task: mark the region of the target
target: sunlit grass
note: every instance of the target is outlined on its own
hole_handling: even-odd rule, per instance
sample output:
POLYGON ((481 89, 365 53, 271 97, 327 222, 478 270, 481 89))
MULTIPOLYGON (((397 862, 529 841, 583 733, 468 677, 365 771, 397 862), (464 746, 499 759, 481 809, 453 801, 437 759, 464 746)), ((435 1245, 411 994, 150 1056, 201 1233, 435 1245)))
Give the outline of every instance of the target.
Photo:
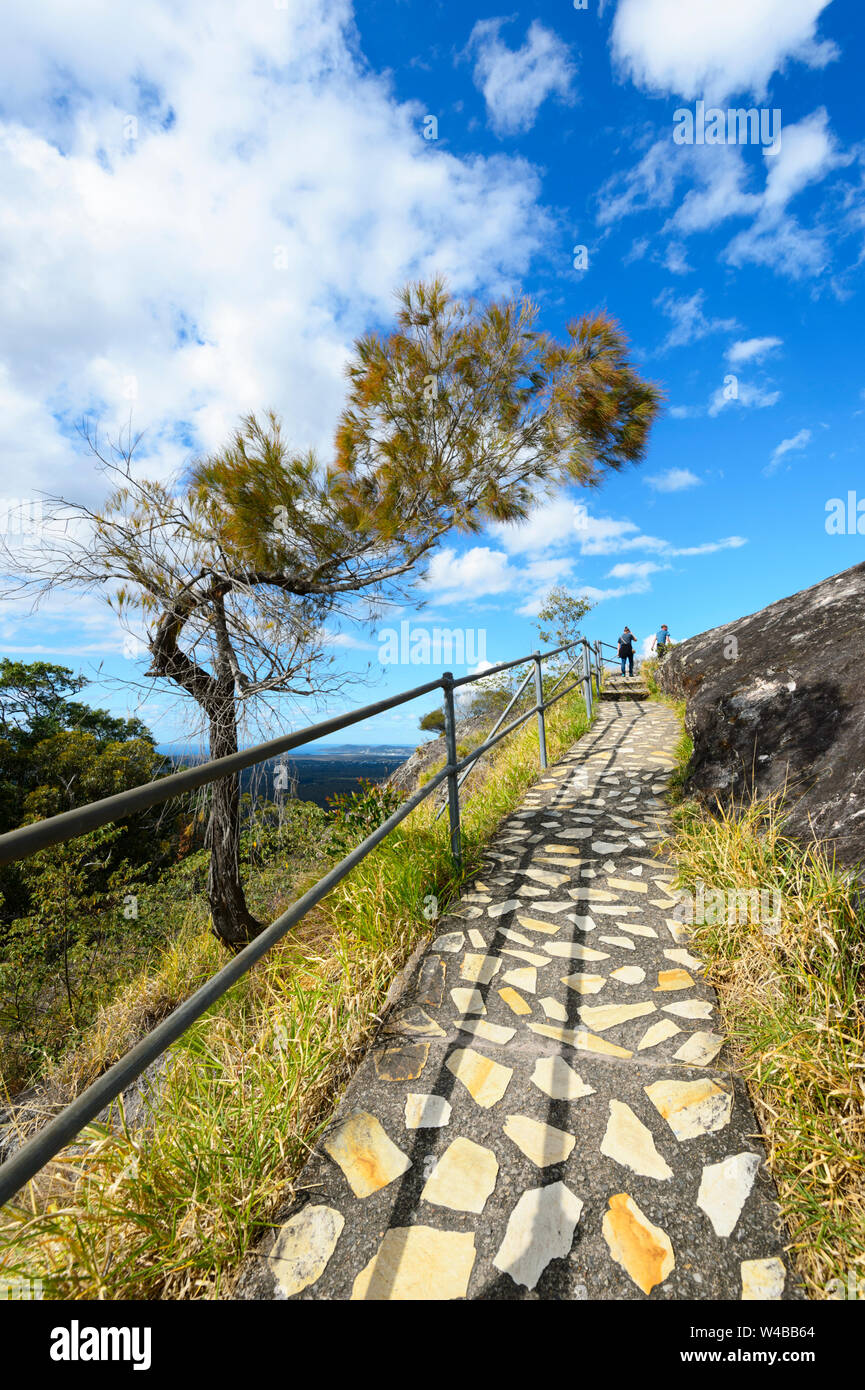
MULTIPOLYGON (((434 896, 442 914, 459 891, 450 860, 447 816, 436 822, 431 796, 169 1051, 161 1067, 151 1121, 142 1129, 90 1127, 66 1153, 52 1163, 1 1213, 0 1270, 4 1278, 41 1278, 47 1298, 217 1298, 240 1259, 286 1195, 378 1025, 388 990, 415 946, 437 929, 424 913, 434 896)), ((193 901, 181 934, 150 972, 138 978, 109 1006, 55 1073, 55 1084, 74 1094, 224 962, 219 945, 207 932, 206 909, 193 901)), ((539 775, 537 729, 525 726, 489 754, 463 790, 464 879, 475 876, 492 833, 539 775)), ((551 763, 588 727, 582 699, 575 691, 547 713, 547 743, 551 763)), ((250 901, 273 894, 273 875, 250 885, 250 901)))
MULTIPOLYGON (((804 847, 784 836, 783 802, 779 796, 752 801, 734 815, 719 808, 711 812, 686 799, 674 808, 675 836, 664 848, 677 863, 679 887, 694 891, 698 883, 720 890, 754 889, 779 894, 782 910, 778 932, 757 921, 693 924, 693 947, 707 963, 706 979, 717 988, 727 1032, 761 1124, 796 1263, 810 1297, 824 1299, 830 1279, 865 1275, 865 1019, 863 1012, 863 964, 865 960, 865 907, 855 877, 835 864, 819 842, 804 847)), ((683 733, 673 796, 680 795, 692 743, 683 733)))

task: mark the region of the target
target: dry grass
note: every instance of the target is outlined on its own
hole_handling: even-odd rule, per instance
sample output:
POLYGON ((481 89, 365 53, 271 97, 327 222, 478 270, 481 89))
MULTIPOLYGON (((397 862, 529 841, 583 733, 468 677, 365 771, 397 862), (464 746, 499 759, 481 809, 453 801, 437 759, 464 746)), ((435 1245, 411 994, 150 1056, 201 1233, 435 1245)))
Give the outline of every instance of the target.
MULTIPOLYGON (((42 1278, 47 1298, 217 1298, 244 1253, 284 1199, 376 1028, 389 987, 416 944, 436 928, 423 914, 429 894, 437 895, 442 913, 458 890, 449 858, 447 818, 435 823, 429 801, 415 812, 169 1051, 159 1077, 152 1121, 145 1130, 93 1125, 6 1207, 0 1223, 0 1269, 5 1277, 42 1278)), ((218 944, 207 935, 203 907, 191 903, 185 928, 154 971, 134 982, 107 1010, 55 1076, 59 1086, 77 1091, 222 962, 218 944)), ((463 818, 466 879, 474 875, 496 826, 538 777, 536 730, 525 728, 502 744, 468 783, 463 818)), ((582 699, 575 693, 558 703, 546 718, 551 762, 587 728, 582 699)))
POLYGON ((817 842, 804 849, 784 836, 780 799, 753 800, 737 815, 707 812, 688 800, 675 809, 676 836, 665 848, 678 863, 678 886, 694 891, 698 883, 724 890, 758 889, 779 892, 782 905, 780 930, 766 932, 761 921, 698 923, 692 928, 695 947, 707 964, 706 979, 717 988, 727 1031, 762 1127, 796 1263, 810 1298, 826 1298, 830 1279, 865 1274, 865 1022, 863 1015, 863 964, 865 960, 865 903, 853 877, 836 866, 817 842))

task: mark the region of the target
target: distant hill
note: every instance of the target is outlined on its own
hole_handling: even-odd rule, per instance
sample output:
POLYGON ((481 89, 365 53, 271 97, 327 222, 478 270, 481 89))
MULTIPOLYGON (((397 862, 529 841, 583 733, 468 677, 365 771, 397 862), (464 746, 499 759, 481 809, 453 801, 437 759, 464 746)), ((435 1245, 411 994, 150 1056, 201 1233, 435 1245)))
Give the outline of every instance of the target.
MULTIPOLYGON (((252 791, 266 799, 275 800, 282 782, 288 782, 284 792, 324 807, 329 796, 356 790, 362 777, 374 782, 383 781, 415 752, 414 747, 388 745, 334 744, 318 743, 265 762, 243 772, 241 776, 242 792, 252 791), (280 763, 285 765, 286 774, 279 774, 280 763)), ((176 766, 186 766, 201 760, 203 755, 199 749, 162 746, 159 751, 172 759, 176 766)))

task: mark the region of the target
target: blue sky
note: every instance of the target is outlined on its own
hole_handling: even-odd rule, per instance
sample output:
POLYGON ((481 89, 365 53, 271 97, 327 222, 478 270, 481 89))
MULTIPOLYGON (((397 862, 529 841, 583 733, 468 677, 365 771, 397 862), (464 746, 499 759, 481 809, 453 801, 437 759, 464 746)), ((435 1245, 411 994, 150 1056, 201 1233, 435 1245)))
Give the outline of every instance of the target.
MULTIPOLYGON (((153 0, 147 7, 83 0, 73 12, 58 0, 14 5, 0 71, 0 152, 5 208, 0 227, 4 311, 0 349, 5 504, 52 491, 94 505, 105 489, 73 426, 86 413, 114 433, 130 415, 144 437, 140 467, 164 476, 222 442, 241 413, 274 406, 294 444, 327 454, 343 395, 342 370, 354 336, 389 319, 395 287, 440 270, 458 293, 533 295, 552 333, 580 314, 604 307, 624 325, 641 371, 664 387, 668 401, 645 460, 591 493, 563 492, 526 524, 448 541, 417 592, 426 610, 404 606, 373 629, 331 631, 336 657, 354 670, 371 662, 370 684, 350 688, 318 716, 430 679, 435 667, 379 663, 380 629, 403 622, 483 632, 488 662, 506 660, 536 645, 533 615, 555 581, 595 601, 585 631, 612 642, 625 622, 643 639, 665 621, 676 639, 734 619, 863 559, 862 535, 826 533, 827 502, 865 491, 861 454, 865 385, 861 348, 865 205, 861 78, 865 57, 865 15, 856 0, 733 0, 703 7, 690 0, 589 0, 583 10, 561 1, 512 10, 489 4, 250 0, 227 7, 153 0), (698 107, 780 112, 779 145, 674 143, 674 113, 698 107), (587 268, 574 268, 575 246, 586 247, 587 268)), ((167 693, 150 689, 113 616, 97 594, 55 596, 36 616, 9 602, 0 614, 2 654, 62 662, 97 678, 89 698, 118 712, 136 710, 164 740, 186 737, 183 711, 167 693)), ((339 740, 414 743, 415 709, 338 736, 339 740)), ((310 716, 286 706, 284 724, 296 726, 310 716)))

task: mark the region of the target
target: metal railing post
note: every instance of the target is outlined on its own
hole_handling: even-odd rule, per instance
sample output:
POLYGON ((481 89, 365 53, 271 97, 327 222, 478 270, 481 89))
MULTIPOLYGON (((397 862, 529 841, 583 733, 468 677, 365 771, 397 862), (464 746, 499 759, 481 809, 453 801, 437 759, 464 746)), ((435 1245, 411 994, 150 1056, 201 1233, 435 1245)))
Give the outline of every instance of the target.
POLYGON ((459 874, 462 869, 459 797, 457 765, 456 729, 454 699, 454 678, 452 672, 444 672, 442 678, 444 698, 445 733, 447 764, 449 770, 447 779, 451 850, 455 868, 459 874))
POLYGON ((587 718, 591 720, 593 707, 590 650, 588 642, 584 640, 582 655, 583 677, 582 681, 584 698, 586 707, 587 718))
POLYGON ((539 652, 534 652, 533 657, 535 664, 535 688, 538 723, 539 746, 540 768, 544 770, 548 767, 545 731, 545 721, 543 703, 542 669, 541 656, 539 652))

